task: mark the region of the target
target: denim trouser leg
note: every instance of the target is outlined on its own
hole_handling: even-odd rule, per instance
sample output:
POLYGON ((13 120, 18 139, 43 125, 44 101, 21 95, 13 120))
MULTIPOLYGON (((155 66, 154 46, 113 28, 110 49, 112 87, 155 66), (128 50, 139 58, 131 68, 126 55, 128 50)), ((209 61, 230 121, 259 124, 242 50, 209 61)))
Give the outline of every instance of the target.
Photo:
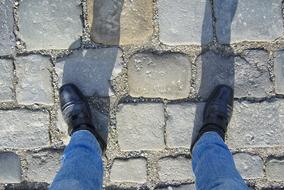
POLYGON ((213 132, 207 132, 198 140, 193 149, 192 156, 192 163, 193 169, 196 179, 196 189, 199 190, 248 190, 247 186, 237 170, 235 166, 233 158, 227 146, 222 139, 217 133, 213 132))
POLYGON ((49 190, 101 190, 103 181, 103 165, 101 155, 102 155, 100 146, 93 134, 88 131, 83 130, 75 132, 72 136, 69 144, 65 149, 61 167, 52 184, 49 190))

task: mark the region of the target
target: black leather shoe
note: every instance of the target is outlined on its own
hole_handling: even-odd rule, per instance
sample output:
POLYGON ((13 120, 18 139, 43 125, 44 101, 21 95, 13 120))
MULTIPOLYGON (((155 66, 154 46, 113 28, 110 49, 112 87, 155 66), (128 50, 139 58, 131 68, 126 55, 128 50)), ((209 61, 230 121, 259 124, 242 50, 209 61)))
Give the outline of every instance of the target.
POLYGON ((60 96, 61 110, 65 121, 68 125, 68 132, 70 136, 75 132, 79 130, 87 130, 89 131, 95 136, 99 143, 103 152, 105 151, 106 147, 106 142, 96 130, 96 126, 93 124, 92 120, 92 116, 90 108, 86 100, 80 90, 73 84, 66 84, 61 87, 59 92, 60 96))
POLYGON ((224 85, 218 85, 213 91, 208 99, 208 100, 205 106, 203 117, 203 125, 198 134, 197 138, 193 144, 191 149, 192 149, 194 145, 200 138, 204 133, 211 131, 217 132, 221 137, 224 141, 225 140, 225 136, 229 122, 230 122, 233 111, 233 104, 234 92, 232 88, 228 86, 224 85))

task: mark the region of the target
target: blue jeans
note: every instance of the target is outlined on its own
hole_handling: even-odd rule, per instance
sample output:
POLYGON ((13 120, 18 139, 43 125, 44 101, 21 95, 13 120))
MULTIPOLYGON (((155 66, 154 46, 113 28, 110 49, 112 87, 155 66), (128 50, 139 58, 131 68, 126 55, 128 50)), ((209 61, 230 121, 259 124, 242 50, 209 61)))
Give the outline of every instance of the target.
POLYGON ((213 132, 207 132, 201 136, 195 145, 192 152, 192 163, 193 171, 196 177, 195 184, 197 190, 248 190, 247 186, 237 170, 235 166, 233 158, 227 146, 222 139, 217 133, 213 132))
MULTIPOLYGON (((101 157, 101 149, 95 137, 89 131, 77 131, 72 136, 70 143, 65 150, 62 162, 62 166, 55 178, 49 190, 101 190, 103 181, 103 165, 101 157)), ((193 170, 196 177, 196 190, 248 190, 248 188, 236 169, 232 156, 228 148, 218 134, 214 132, 208 132, 203 135, 196 144, 193 149, 192 160, 193 170)))

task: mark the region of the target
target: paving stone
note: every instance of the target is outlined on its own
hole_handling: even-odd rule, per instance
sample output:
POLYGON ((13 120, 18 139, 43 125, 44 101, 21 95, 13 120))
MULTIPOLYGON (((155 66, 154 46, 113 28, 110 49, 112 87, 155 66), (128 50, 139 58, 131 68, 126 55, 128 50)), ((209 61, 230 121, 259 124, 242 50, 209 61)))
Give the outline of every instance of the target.
POLYGON ((28 165, 27 166, 27 170, 25 174, 25 178, 30 182, 42 182, 51 183, 57 172, 60 168, 60 162, 62 154, 61 152, 53 152, 43 151, 45 152, 40 152, 32 154, 27 155, 27 161, 28 165))
POLYGON ((41 1, 33 0, 20 1, 19 6, 18 14, 19 18, 19 36, 25 43, 27 51, 28 50, 55 49, 71 49, 80 47, 80 37, 82 34, 82 25, 81 18, 82 12, 81 1, 77 0, 72 0, 68 1, 62 0, 45 0, 41 1))
POLYGON ((139 183, 141 184, 146 183, 147 179, 147 163, 145 159, 141 158, 133 158, 131 159, 125 160, 119 159, 115 159, 113 165, 111 169, 110 178, 111 183, 119 183, 126 182, 139 183))
POLYGON ((226 56, 209 51, 204 54, 200 55, 197 59, 196 63, 197 67, 197 79, 196 84, 199 92, 198 92, 201 97, 206 98, 207 98, 215 87, 220 84, 225 84, 231 86, 235 85, 234 84, 234 57, 232 56, 226 56))
POLYGON ((1 152, 0 155, 0 183, 20 183, 21 181, 21 165, 20 160, 17 154, 10 152, 1 152))
POLYGON ((153 4, 152 0, 141 0, 137 1, 127 0, 110 1, 100 0, 88 0, 88 22, 91 28, 91 37, 95 42, 110 45, 119 45, 140 44, 146 42, 150 40, 153 32, 153 26, 152 22, 153 12, 153 4))
POLYGON ((45 147, 49 145, 49 130, 48 132, 49 124, 49 115, 47 112, 39 111, 17 110, 0 110, 0 148, 22 148, 26 149, 31 148, 45 147))
POLYGON ((15 99, 13 89, 14 89, 13 82, 13 73, 14 71, 13 64, 12 60, 10 60, 0 59, 0 102, 10 102, 14 100, 15 99))
POLYGON ((231 125, 228 131, 228 143, 230 147, 267 147, 280 145, 284 145, 284 133, 283 129, 284 117, 283 101, 277 100, 278 101, 268 102, 255 103, 243 102, 241 103, 235 102, 234 109, 233 117, 231 121, 231 125))
POLYGON ((216 17, 216 29, 218 41, 225 44, 233 43, 243 41, 268 41, 273 40, 279 37, 283 34, 284 30, 283 26, 282 7, 282 0, 273 0, 269 1, 265 0, 233 0, 235 1, 227 0, 214 0, 214 6, 216 17))
POLYGON ((265 97, 268 95, 270 95, 273 89, 273 85, 270 79, 268 68, 268 57, 267 52, 260 50, 248 50, 244 52, 244 57, 245 59, 238 57, 221 55, 210 51, 203 54, 198 57, 196 62, 197 66, 197 86, 199 95, 204 98, 207 98, 215 87, 220 84, 225 84, 234 87, 235 91, 235 97, 241 98, 244 97, 253 97, 258 98, 265 97))
POLYGON ((275 89, 277 94, 284 94, 284 63, 284 51, 278 51, 276 54, 275 62, 274 66, 274 70, 275 78, 276 89, 275 89))
POLYGON ((55 67, 59 80, 59 87, 63 84, 69 83, 73 83, 79 87, 86 96, 91 96, 94 94, 105 97, 112 95, 111 88, 110 80, 114 78, 117 74, 121 72, 122 66, 122 53, 120 49, 116 48, 104 48, 102 49, 94 49, 74 51, 72 54, 65 58, 58 60, 55 67))
POLYGON ((265 97, 271 95, 273 89, 273 85, 271 79, 270 81, 268 58, 268 52, 260 50, 248 50, 244 52, 244 57, 246 62, 241 59, 237 58, 235 60, 235 97, 253 97, 260 98, 265 97))
POLYGON ((213 37, 212 16, 212 11, 211 4, 209 0, 190 0, 192 1, 184 0, 178 0, 174 1, 170 0, 159 0, 158 3, 159 25, 160 29, 160 38, 161 42, 170 45, 177 45, 200 44, 207 44, 212 41, 213 37))
POLYGON ((267 177, 269 180, 278 181, 284 181, 284 160, 282 159, 273 159, 269 161, 266 165, 266 173, 267 177))
POLYGON ((16 42, 14 33, 13 28, 14 30, 14 21, 13 12, 14 4, 14 0, 2 0, 0 3, 0 27, 1 25, 0 34, 0 56, 9 55, 10 55, 15 53, 15 42, 16 42))
POLYGON ((194 128, 200 128, 202 119, 200 116, 202 115, 200 111, 204 111, 200 108, 203 107, 203 104, 198 105, 189 103, 184 103, 186 104, 169 104, 166 109, 168 117, 167 116, 166 127, 166 143, 168 147, 173 148, 179 148, 181 147, 186 148, 190 148, 191 143, 193 134, 194 128))
POLYGON ((174 186, 169 186, 164 188, 160 188, 157 190, 195 190, 195 185, 193 184, 188 184, 190 185, 186 185, 174 186))
POLYGON ((264 168, 262 159, 258 156, 251 155, 246 153, 238 153, 233 155, 234 159, 237 168, 243 178, 248 179, 252 179, 265 177, 264 176, 263 168, 264 168))
POLYGON ((28 55, 30 56, 17 57, 15 61, 16 70, 18 81, 16 88, 17 100, 19 104, 28 105, 34 104, 38 104, 53 105, 53 92, 51 79, 52 65, 50 61, 50 58, 39 55, 28 55))
POLYGON ((117 124, 118 142, 121 150, 126 151, 153 150, 161 150, 165 148, 164 141, 164 127, 165 123, 163 105, 161 104, 152 104, 147 103, 143 104, 126 104, 120 105, 116 118, 117 120, 117 124))
POLYGON ((194 179, 193 178, 193 175, 191 163, 191 160, 188 159, 183 157, 171 158, 173 157, 167 157, 159 160, 158 164, 159 166, 159 174, 160 180, 164 182, 171 181, 190 180, 194 179))
POLYGON ((159 55, 151 53, 141 53, 133 56, 130 61, 128 67, 128 79, 130 91, 130 95, 134 97, 141 97, 158 98, 175 99, 188 98, 190 90, 191 70, 191 65, 187 57, 183 55, 179 54, 165 54, 159 55))

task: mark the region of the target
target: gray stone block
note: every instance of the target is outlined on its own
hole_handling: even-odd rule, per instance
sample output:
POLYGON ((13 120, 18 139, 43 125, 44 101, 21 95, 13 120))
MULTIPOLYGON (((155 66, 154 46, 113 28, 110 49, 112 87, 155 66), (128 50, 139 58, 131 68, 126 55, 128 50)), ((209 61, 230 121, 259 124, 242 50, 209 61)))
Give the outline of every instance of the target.
POLYGON ((10 152, 1 152, 0 155, 0 183, 20 183, 21 181, 21 162, 17 154, 10 152))
POLYGON ((216 16, 216 21, 217 38, 219 42, 225 44, 234 43, 242 41, 270 41, 275 39, 283 35, 284 31, 283 25, 282 8, 282 0, 249 0, 251 1, 243 0, 215 0, 214 3, 214 8, 216 16))
POLYGON ((152 104, 147 103, 143 104, 126 104, 120 105, 119 109, 116 116, 117 122, 118 143, 122 151, 128 151, 151 150, 163 150, 165 146, 164 143, 164 127, 165 123, 163 105, 161 104, 152 104))
POLYGON ((177 99, 188 98, 190 90, 191 70, 191 65, 187 57, 181 54, 164 54, 160 55, 149 53, 143 53, 141 54, 137 54, 132 57, 128 65, 128 82, 130 90, 130 95, 134 97, 162 98, 171 99, 177 99))
POLYGON ((110 175, 110 179, 111 183, 118 183, 129 182, 142 184, 147 182, 147 163, 145 159, 143 158, 132 158, 130 159, 125 160, 119 159, 115 159, 111 169, 110 175))
POLYGON ((281 159, 271 159, 268 163, 267 161, 266 168, 266 174, 268 179, 272 181, 284 181, 284 162, 283 158, 281 159))
POLYGON ((43 151, 45 152, 40 152, 32 154, 27 155, 27 169, 24 175, 26 180, 30 181, 31 182, 45 182, 50 184, 53 180, 56 174, 59 170, 60 168, 60 164, 62 153, 57 152, 53 152, 43 151))
POLYGON ((156 190, 195 190, 195 185, 193 184, 189 184, 187 185, 173 186, 169 186, 164 188, 160 188, 156 190))
POLYGON ((49 146, 50 143, 49 138, 49 115, 47 112, 39 111, 17 110, 0 110, 0 148, 17 148, 26 149, 44 147, 49 146))
POLYGON ((72 54, 65 58, 58 60, 56 64, 56 72, 58 76, 59 80, 59 87, 63 84, 69 83, 73 83, 79 87, 86 96, 91 96, 95 94, 103 97, 107 97, 113 94, 111 90, 111 86, 110 81, 120 73, 122 69, 122 53, 120 49, 116 48, 104 48, 102 49, 94 49, 75 51, 72 54))
POLYGON ((13 14, 14 4, 15 3, 14 0, 4 0, 0 2, 0 27, 1 25, 0 34, 0 56, 9 55, 11 55, 15 53, 15 47, 16 43, 14 32, 14 18, 13 14))
POLYGON ((167 110, 166 133, 166 143, 168 147, 173 148, 190 148, 192 140, 192 139, 196 135, 192 134, 197 131, 193 131, 198 129, 201 127, 202 117, 203 104, 198 105, 189 103, 187 104, 171 104, 167 105, 166 112, 167 110))
POLYGON ((80 44, 82 32, 82 23, 81 18, 82 12, 81 1, 77 0, 71 0, 67 1, 63 0, 45 0, 43 1, 31 0, 20 1, 18 13, 19 17, 19 36, 25 43, 27 51, 28 50, 55 49, 71 49, 80 47, 80 44))
POLYGON ((276 87, 275 88, 277 94, 284 94, 284 51, 278 51, 276 54, 276 56, 274 66, 275 82, 276 87))
POLYGON ((12 60, 10 60, 0 59, 0 102, 10 102, 14 101, 15 97, 13 90, 14 90, 13 81, 13 75, 14 71, 13 64, 12 60))
POLYGON ((175 1, 169 0, 159 0, 158 3, 159 25, 160 31, 160 39, 162 43, 170 45, 178 45, 201 44, 207 44, 212 41, 213 37, 212 16, 212 11, 211 4, 209 0, 190 0, 192 1, 184 0, 179 0, 175 1))
POLYGON ((52 66, 50 58, 39 55, 28 55, 30 56, 17 57, 15 61, 16 71, 18 82, 16 86, 16 95, 18 103, 25 105, 38 104, 53 105, 53 92, 51 78, 52 66))
POLYGON ((260 98, 265 97, 272 94, 273 89, 273 85, 269 75, 268 64, 268 55, 266 51, 258 50, 248 50, 243 52, 244 59, 239 57, 231 56, 226 56, 209 51, 203 54, 198 57, 196 62, 197 66, 197 83, 198 94, 202 97, 206 99, 217 85, 224 84, 235 88, 235 97, 241 98, 244 97, 251 97, 260 98))
POLYGON ((158 174, 159 172, 159 177, 162 182, 177 181, 187 180, 191 180, 194 178, 192 170, 191 160, 188 159, 183 157, 175 157, 177 158, 171 157, 167 157, 159 160, 158 165, 159 169, 158 174))
POLYGON ((273 84, 270 78, 269 71, 269 66, 268 62, 269 58, 268 56, 268 52, 260 50, 247 50, 242 53, 246 61, 239 58, 235 59, 235 97, 241 98, 242 97, 252 97, 261 98, 266 97, 272 94, 273 88, 273 84))
POLYGON ((234 159, 237 168, 243 178, 248 179, 253 179, 260 178, 264 177, 264 173, 263 169, 264 167, 262 159, 258 156, 251 155, 246 153, 238 153, 233 155, 234 159))
POLYGON ((233 115, 228 132, 228 143, 230 147, 267 147, 283 145, 284 143, 284 133, 283 129, 284 121, 284 111, 283 106, 284 104, 282 100, 276 100, 278 101, 270 102, 253 103, 245 102, 239 103, 235 101, 234 111, 233 115))

